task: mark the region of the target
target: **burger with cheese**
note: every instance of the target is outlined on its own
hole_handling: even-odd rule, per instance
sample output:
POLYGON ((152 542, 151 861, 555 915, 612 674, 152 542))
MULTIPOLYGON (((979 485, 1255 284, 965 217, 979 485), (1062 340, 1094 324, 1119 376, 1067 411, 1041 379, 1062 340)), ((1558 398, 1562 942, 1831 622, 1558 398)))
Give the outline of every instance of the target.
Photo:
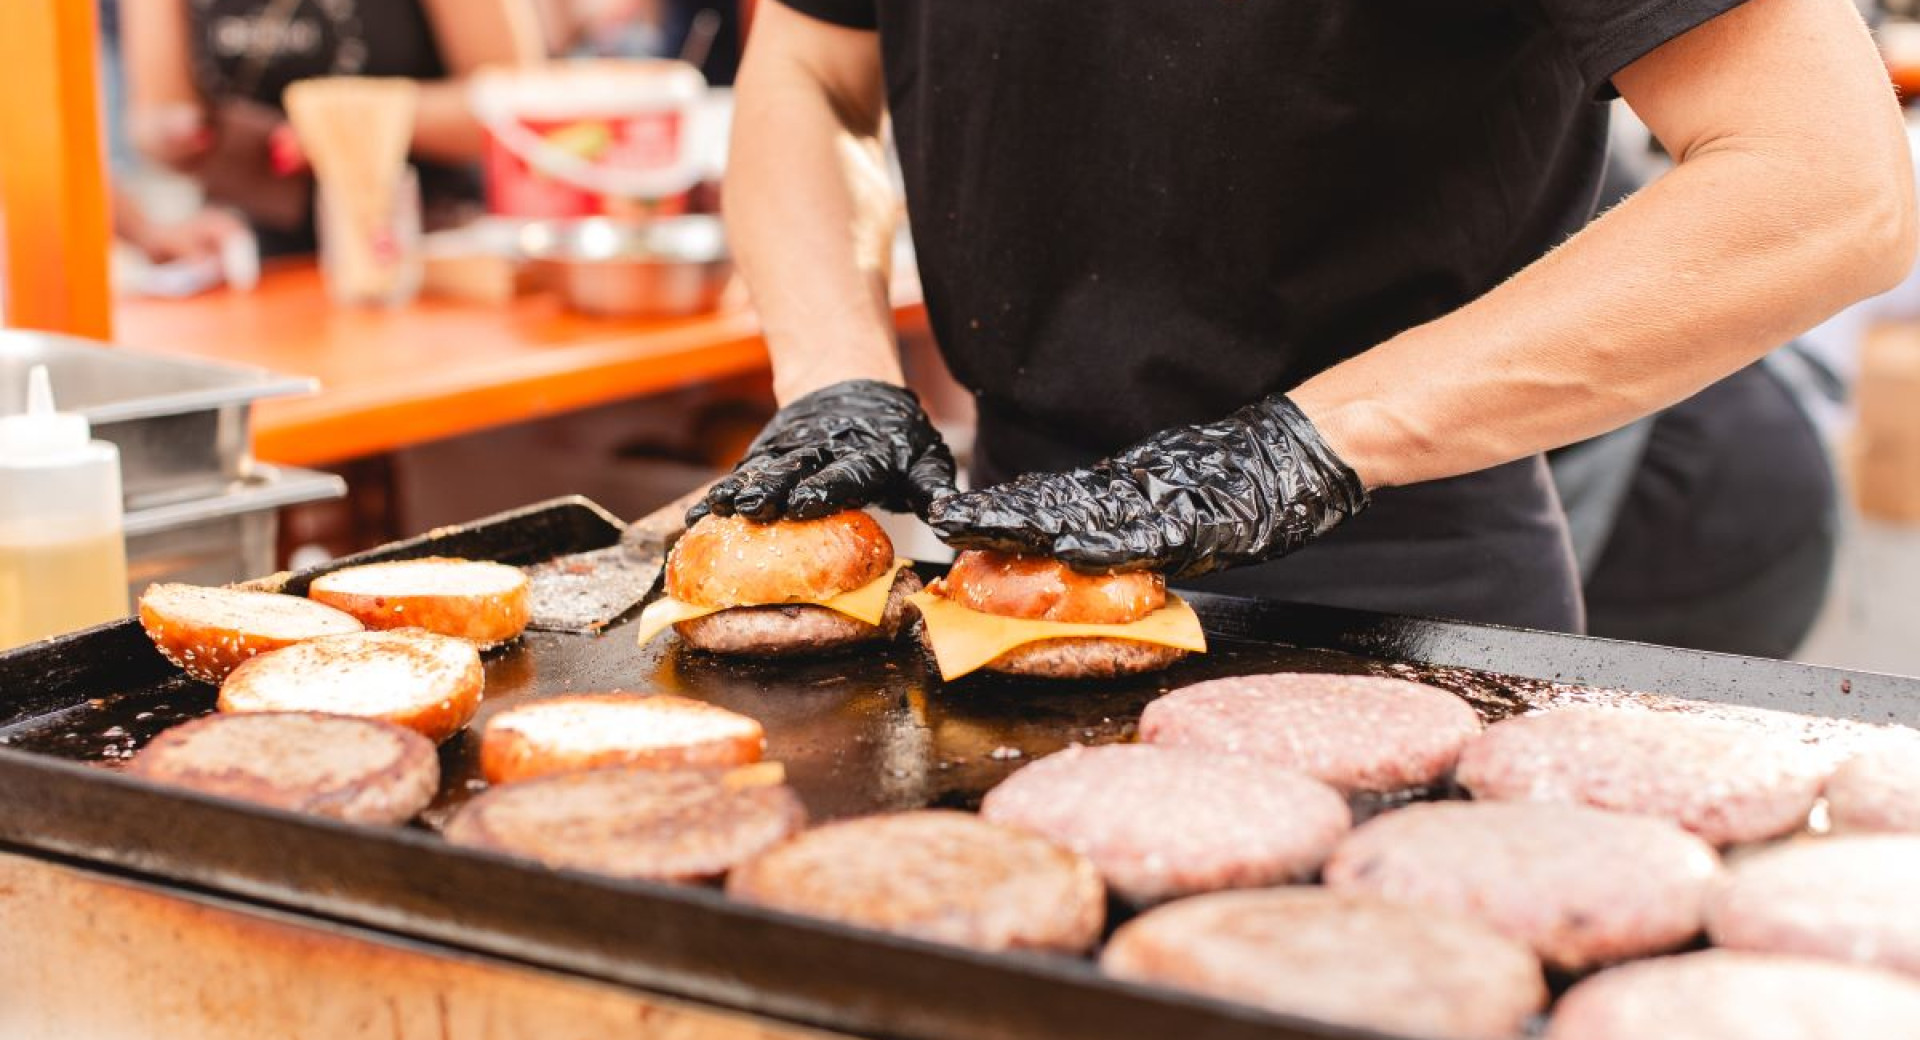
POLYGON ((638 640, 644 645, 670 626, 691 646, 714 653, 765 656, 815 654, 896 636, 900 628, 908 596, 920 589, 920 581, 894 553, 890 539, 874 518, 852 509, 816 519, 760 523, 738 516, 707 515, 694 524, 674 545, 665 567, 665 595, 642 611, 638 640))
POLYGON ((1082 574, 1051 558, 975 550, 959 553, 948 574, 909 599, 922 614, 925 638, 944 678, 950 680, 980 669, 1017 675, 1052 678, 1105 678, 1163 669, 1191 652, 1204 652, 1206 645, 1199 621, 1189 604, 1167 593, 1163 576, 1143 571, 1098 575, 1082 574))

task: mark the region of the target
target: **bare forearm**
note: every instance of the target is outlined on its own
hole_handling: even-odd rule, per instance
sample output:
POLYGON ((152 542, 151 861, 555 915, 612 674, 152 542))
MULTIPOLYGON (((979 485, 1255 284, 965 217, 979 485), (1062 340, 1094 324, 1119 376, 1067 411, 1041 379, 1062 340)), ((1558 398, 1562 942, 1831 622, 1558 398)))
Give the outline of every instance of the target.
MULTIPOLYGON (((877 96, 870 107, 839 105, 804 62, 771 49, 750 53, 740 79, 725 197, 730 240, 764 326, 773 365, 776 396, 784 403, 835 381, 860 378, 902 382, 885 282, 884 227, 892 222, 875 217, 872 185, 857 177, 847 136, 869 141, 879 120, 877 96)), ((776 6, 755 32, 776 27, 774 20, 801 18, 776 6)))
POLYGON ((1676 169, 1500 287, 1454 314, 1407 332, 1303 384, 1291 396, 1369 486, 1388 486, 1458 475, 1592 436, 1684 398, 1754 360, 1849 303, 1894 284, 1911 262, 1913 227, 1911 170, 1890 98, 1865 89, 1841 100, 1848 120, 1864 121, 1820 131, 1701 134, 1685 140, 1676 169))
POLYGON ((1502 287, 1446 318, 1414 329, 1304 384, 1293 396, 1369 486, 1389 486, 1457 475, 1595 435, 1677 401, 1744 366, 1852 301, 1888 285, 1897 218, 1869 199, 1852 209, 1843 199, 1792 200, 1791 184, 1761 155, 1730 152, 1690 160, 1502 287))

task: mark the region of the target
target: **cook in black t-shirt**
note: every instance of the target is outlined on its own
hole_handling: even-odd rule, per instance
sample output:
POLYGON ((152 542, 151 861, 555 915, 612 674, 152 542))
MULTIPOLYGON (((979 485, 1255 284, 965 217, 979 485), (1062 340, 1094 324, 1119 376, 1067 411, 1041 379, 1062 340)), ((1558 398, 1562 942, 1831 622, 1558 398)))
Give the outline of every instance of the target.
POLYGON ((1085 568, 1148 566, 1244 593, 1572 630, 1582 618, 1563 520, 1537 454, 1677 401, 1905 272, 1914 246, 1913 192, 1897 108, 1867 33, 1846 0, 1251 0, 1173 4, 1042 0, 786 0, 762 6, 741 74, 728 207, 737 250, 767 325, 784 410, 708 506, 766 518, 867 502, 918 509, 950 542, 1052 553, 1085 568), (980 404, 975 492, 952 494, 944 452, 900 379, 837 133, 873 134, 891 112, 932 329, 953 370, 980 404), (1606 100, 1618 88, 1679 160, 1674 172, 1589 228, 1605 148, 1606 100))

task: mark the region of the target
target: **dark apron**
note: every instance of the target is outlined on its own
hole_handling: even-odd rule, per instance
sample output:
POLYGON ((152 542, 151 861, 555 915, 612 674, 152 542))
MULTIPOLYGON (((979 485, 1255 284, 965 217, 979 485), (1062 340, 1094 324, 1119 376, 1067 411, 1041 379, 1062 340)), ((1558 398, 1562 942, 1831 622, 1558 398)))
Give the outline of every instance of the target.
MULTIPOLYGON (((1316 543, 1281 560, 1208 575, 1178 584, 1209 592, 1576 633, 1585 629, 1579 578, 1566 523, 1543 458, 1537 456, 1452 479, 1379 491, 1367 511, 1316 543)), ((1095 461, 1091 452, 1023 428, 1018 422, 982 408, 970 474, 976 487, 1001 482, 1023 472, 1064 470, 1095 461)))

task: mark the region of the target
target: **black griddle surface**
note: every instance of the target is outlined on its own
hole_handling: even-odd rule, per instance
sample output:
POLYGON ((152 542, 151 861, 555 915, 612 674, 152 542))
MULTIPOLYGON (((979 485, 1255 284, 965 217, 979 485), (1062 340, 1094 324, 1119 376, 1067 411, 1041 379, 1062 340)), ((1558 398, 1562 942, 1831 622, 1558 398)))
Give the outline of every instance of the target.
MULTIPOLYGON (((687 695, 756 717, 815 820, 932 806, 967 809, 1020 765, 1070 744, 1130 740, 1143 705, 1165 691, 1216 676, 1278 671, 1368 672, 1428 682, 1463 695, 1489 720, 1557 702, 1622 700, 1670 710, 1740 713, 1784 708, 1766 718, 1839 748, 1873 723, 1920 721, 1920 680, 1522 631, 1196 594, 1213 650, 1155 675, 1102 683, 1060 683, 981 674, 944 685, 912 644, 810 661, 737 661, 690 652, 669 635, 637 648, 629 614, 597 636, 538 632, 487 656, 487 697, 474 725, 443 747, 444 788, 420 827, 390 831, 304 818, 108 775, 164 728, 213 709, 214 689, 183 678, 154 653, 136 624, 120 623, 0 656, 1 846, 132 872, 186 889, 259 902, 586 975, 870 1035, 939 1038, 993 1036, 1296 1038, 1364 1035, 1104 978, 1084 960, 955 950, 730 903, 715 891, 585 877, 449 846, 428 832, 477 790, 477 732, 492 712, 554 693, 614 689, 687 695)), ((613 544, 620 528, 589 502, 556 502, 378 550, 331 566, 416 555, 463 555, 524 564, 613 544)), ((314 574, 287 582, 297 593, 314 574)))

